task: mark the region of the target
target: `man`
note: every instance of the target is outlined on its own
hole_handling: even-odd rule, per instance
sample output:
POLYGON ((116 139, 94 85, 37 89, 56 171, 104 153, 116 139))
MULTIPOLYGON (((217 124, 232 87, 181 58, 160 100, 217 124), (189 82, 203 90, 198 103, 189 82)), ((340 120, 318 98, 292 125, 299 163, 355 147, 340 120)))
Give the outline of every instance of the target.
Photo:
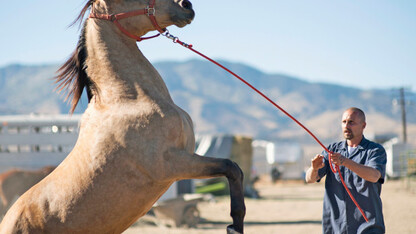
POLYGON ((347 140, 332 144, 328 148, 331 153, 331 158, 333 165, 338 165, 342 176, 351 193, 367 216, 368 220, 367 223, 349 196, 342 184, 338 173, 334 174, 330 169, 328 153, 325 151, 320 155, 316 155, 311 162, 311 166, 308 170, 305 176, 306 182, 310 183, 319 182, 321 178, 326 175, 323 211, 323 233, 331 233, 372 234, 385 233, 385 229, 382 211, 382 202, 380 197, 381 187, 384 181, 386 160, 386 154, 384 148, 380 145, 366 139, 362 133, 366 125, 365 115, 363 111, 357 108, 349 108, 343 113, 342 120, 343 137, 347 140))

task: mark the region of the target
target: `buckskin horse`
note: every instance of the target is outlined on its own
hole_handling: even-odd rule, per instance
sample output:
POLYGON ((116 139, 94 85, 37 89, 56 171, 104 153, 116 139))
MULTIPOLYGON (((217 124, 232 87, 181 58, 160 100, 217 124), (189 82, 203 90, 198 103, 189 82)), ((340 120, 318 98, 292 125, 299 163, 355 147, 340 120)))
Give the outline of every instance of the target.
POLYGON ((145 214, 173 182, 184 179, 225 176, 229 180, 232 224, 226 228, 229 233, 243 233, 243 222, 245 210, 242 180, 244 176, 237 164, 229 160, 199 156, 194 153, 195 140, 192 121, 188 114, 174 103, 163 80, 156 70, 139 50, 136 41, 147 32, 155 30, 162 31, 171 24, 182 28, 193 20, 194 14, 191 3, 187 0, 89 0, 77 18, 82 21, 84 14, 90 9, 90 16, 84 23, 76 50, 66 63, 62 66, 56 78, 58 89, 66 91, 72 103, 71 112, 75 108, 85 87, 90 102, 81 120, 79 137, 72 151, 58 167, 47 177, 22 195, 9 210, 0 225, 0 233, 121 233, 139 218, 145 214))

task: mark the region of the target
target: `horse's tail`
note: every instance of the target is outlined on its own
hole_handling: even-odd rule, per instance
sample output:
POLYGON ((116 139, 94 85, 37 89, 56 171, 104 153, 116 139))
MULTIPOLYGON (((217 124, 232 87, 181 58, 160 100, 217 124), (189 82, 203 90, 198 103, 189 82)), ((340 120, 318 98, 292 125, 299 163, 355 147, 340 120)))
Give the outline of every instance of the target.
MULTIPOLYGON (((59 92, 66 91, 67 93, 65 100, 66 101, 72 97, 71 104, 71 108, 70 112, 73 113, 81 97, 84 88, 86 88, 88 99, 89 102, 93 96, 92 89, 94 89, 94 84, 88 76, 86 72, 86 68, 87 68, 85 63, 87 56, 85 33, 86 22, 84 23, 80 37, 78 42, 77 47, 73 53, 67 61, 60 67, 58 71, 58 75, 54 79, 58 86, 54 89, 59 92)), ((72 24, 73 25, 78 21, 82 20, 86 12, 92 4, 94 0, 89 0, 77 18, 72 24)))

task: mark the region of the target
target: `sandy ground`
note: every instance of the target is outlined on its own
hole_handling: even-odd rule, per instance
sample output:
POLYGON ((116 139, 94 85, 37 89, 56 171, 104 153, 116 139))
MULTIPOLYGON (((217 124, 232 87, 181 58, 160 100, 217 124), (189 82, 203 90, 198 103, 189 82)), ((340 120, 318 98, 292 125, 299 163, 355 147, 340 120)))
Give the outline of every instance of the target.
MULTIPOLYGON (((262 197, 261 199, 246 199, 247 212, 245 222, 245 233, 251 234, 260 233, 266 234, 270 233, 297 234, 307 234, 321 233, 322 202, 324 189, 323 183, 306 185, 301 182, 291 181, 292 182, 285 181, 274 184, 270 183, 267 179, 265 179, 255 185, 262 197)), ((154 224, 154 218, 150 216, 146 216, 137 222, 124 232, 124 234, 152 234, 156 233, 171 234, 187 233, 192 234, 209 234, 226 233, 225 227, 232 222, 229 216, 229 197, 216 197, 214 202, 202 202, 198 203, 198 209, 200 212, 201 220, 196 228, 158 226, 154 224)), ((410 190, 407 181, 396 181, 390 180, 385 183, 382 192, 383 208, 386 227, 386 233, 398 233, 405 234, 416 233, 416 182, 412 183, 410 190)))

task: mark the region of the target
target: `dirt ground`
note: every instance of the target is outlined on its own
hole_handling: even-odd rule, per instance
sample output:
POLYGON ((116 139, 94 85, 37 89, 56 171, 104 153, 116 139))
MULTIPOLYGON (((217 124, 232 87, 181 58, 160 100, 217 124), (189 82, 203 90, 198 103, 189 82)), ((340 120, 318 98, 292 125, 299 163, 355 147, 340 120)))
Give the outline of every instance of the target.
MULTIPOLYGON (((265 234, 279 233, 286 234, 310 234, 321 233, 322 202, 324 189, 323 183, 306 185, 299 181, 284 181, 273 184, 266 179, 263 179, 255 185, 262 198, 260 199, 246 199, 247 214, 245 220, 245 233, 252 234, 260 233, 265 234)), ((198 209, 200 213, 201 219, 196 228, 158 226, 154 224, 154 218, 150 216, 146 216, 137 222, 124 232, 124 234, 153 234, 157 233, 176 234, 182 233, 193 234, 210 234, 225 233, 226 226, 232 222, 229 216, 229 197, 216 197, 214 202, 202 202, 198 203, 198 209)), ((391 234, 398 233, 405 234, 416 233, 416 183, 411 184, 410 190, 407 181, 397 180, 389 180, 384 184, 382 192, 383 208, 386 228, 386 232, 391 234)))

